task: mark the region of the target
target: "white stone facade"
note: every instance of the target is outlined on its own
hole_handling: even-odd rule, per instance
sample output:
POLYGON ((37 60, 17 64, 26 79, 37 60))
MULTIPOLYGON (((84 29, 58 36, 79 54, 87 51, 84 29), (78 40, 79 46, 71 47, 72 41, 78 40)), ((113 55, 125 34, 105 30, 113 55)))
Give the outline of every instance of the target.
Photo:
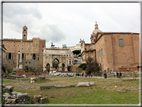
POLYGON ((73 65, 73 55, 70 49, 58 48, 43 48, 43 71, 47 70, 46 69, 47 64, 51 65, 50 66, 50 70, 53 70, 53 65, 52 64, 55 58, 56 59, 59 61, 58 67, 58 71, 63 71, 62 68, 62 64, 66 65, 65 66, 65 67, 64 71, 68 71, 67 67, 68 69, 68 65, 69 66, 73 65))
POLYGON ((76 44, 76 46, 67 47, 67 49, 70 49, 72 51, 77 50, 81 50, 81 43, 77 43, 79 44, 76 44))

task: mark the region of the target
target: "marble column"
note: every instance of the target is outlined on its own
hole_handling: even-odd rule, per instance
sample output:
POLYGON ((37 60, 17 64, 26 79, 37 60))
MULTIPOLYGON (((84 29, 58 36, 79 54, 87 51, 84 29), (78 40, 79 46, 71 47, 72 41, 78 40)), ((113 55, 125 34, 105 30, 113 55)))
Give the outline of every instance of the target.
POLYGON ((19 68, 22 69, 23 68, 22 65, 22 47, 23 43, 22 45, 23 41, 21 39, 21 44, 20 51, 20 55, 19 68))
POLYGON ((16 67, 18 70, 18 51, 17 54, 17 63, 16 67))

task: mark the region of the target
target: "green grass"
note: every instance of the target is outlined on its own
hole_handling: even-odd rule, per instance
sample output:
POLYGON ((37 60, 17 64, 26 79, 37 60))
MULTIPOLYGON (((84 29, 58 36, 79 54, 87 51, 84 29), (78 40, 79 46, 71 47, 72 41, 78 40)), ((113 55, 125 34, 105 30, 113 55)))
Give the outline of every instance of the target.
MULTIPOLYGON (((138 91, 139 84, 139 80, 129 81, 123 81, 123 79, 107 79, 89 78, 73 78, 65 77, 67 78, 61 77, 52 77, 45 80, 39 80, 35 82, 37 83, 31 84, 27 81, 23 82, 19 82, 13 83, 12 84, 6 80, 2 80, 8 82, 5 82, 5 85, 10 85, 14 86, 14 91, 26 93, 28 93, 31 98, 34 96, 32 95, 43 95, 41 96, 46 97, 49 99, 49 103, 46 104, 138 104, 139 102, 139 89, 138 91), (27 89, 29 90, 25 90, 24 88, 20 89, 16 86, 23 84, 28 84, 28 86, 32 86, 36 87, 37 86, 57 85, 77 85, 78 82, 95 82, 96 86, 86 87, 73 87, 69 88, 51 89, 43 90, 32 88, 27 89), (118 88, 119 89, 125 87, 125 88, 132 87, 136 87, 136 90, 128 91, 125 92, 127 93, 121 93, 115 90, 113 90, 116 85, 118 88), (103 89, 103 87, 106 87, 106 89, 103 89), (109 86, 110 90, 107 89, 109 86), (50 79, 51 81, 47 80, 50 79)), ((28 102, 31 103, 31 101, 28 102)))
POLYGON ((10 79, 8 80, 4 80, 1 82, 10 82, 15 81, 10 79))

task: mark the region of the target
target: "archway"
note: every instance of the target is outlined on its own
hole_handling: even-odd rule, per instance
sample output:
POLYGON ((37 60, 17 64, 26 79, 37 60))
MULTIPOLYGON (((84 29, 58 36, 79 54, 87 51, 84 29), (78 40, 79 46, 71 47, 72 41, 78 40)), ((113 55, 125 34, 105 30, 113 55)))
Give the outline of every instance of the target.
POLYGON ((65 71, 65 64, 63 62, 62 67, 62 71, 65 71))
POLYGON ((46 71, 48 71, 49 73, 50 69, 50 65, 49 62, 46 66, 46 71))
POLYGON ((59 60, 56 58, 53 60, 53 70, 54 68, 57 72, 58 70, 59 60))

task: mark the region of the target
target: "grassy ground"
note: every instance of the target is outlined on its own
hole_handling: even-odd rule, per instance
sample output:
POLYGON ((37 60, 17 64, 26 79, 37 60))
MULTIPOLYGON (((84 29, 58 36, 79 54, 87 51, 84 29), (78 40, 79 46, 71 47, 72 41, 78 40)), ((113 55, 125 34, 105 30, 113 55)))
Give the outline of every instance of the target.
POLYGON ((36 83, 32 84, 31 85, 28 81, 20 82, 18 79, 14 81, 15 80, 3 80, 5 85, 10 85, 14 86, 14 91, 20 92, 27 93, 32 97, 34 95, 41 95, 48 98, 49 99, 49 103, 47 104, 138 104, 139 102, 139 89, 138 91, 139 85, 139 80, 127 81, 123 81, 123 79, 115 79, 89 78, 69 77, 51 77, 47 79, 42 81, 38 80, 36 83), (49 86, 53 85, 60 86, 77 85, 78 82, 95 82, 96 86, 86 87, 76 87, 68 88, 56 89, 40 90, 40 86, 49 86), (116 90, 120 90, 123 88, 128 88, 132 91, 126 91, 126 93, 121 93, 116 90), (117 86, 117 88, 114 87, 117 86))

